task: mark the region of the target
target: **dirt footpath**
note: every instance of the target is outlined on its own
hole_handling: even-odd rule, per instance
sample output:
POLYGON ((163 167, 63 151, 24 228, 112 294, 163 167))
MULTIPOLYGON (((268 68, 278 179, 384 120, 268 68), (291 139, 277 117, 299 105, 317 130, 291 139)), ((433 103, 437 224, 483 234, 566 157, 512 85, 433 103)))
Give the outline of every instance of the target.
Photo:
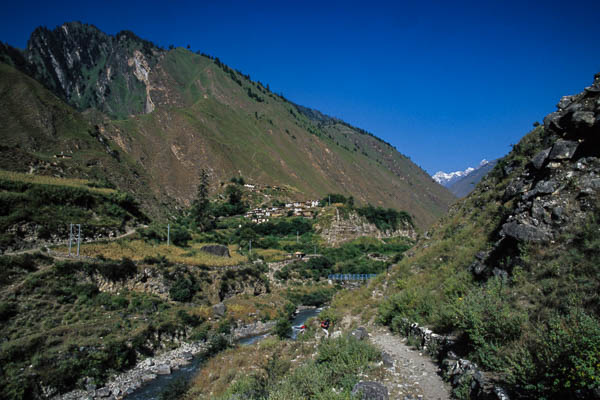
POLYGON ((406 339, 393 335, 385 329, 372 327, 375 329, 369 334, 371 342, 391 357, 394 365, 388 367, 389 372, 385 381, 381 382, 388 388, 390 399, 407 400, 411 399, 438 400, 448 400, 452 399, 450 386, 438 374, 438 368, 430 358, 418 350, 412 348, 406 344, 406 339))

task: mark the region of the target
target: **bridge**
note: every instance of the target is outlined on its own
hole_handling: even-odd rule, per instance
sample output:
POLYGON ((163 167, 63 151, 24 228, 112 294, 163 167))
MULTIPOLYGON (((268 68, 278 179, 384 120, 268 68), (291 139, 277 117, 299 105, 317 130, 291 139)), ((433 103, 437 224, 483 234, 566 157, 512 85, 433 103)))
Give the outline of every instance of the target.
POLYGON ((376 274, 331 274, 327 276, 329 280, 351 281, 365 281, 372 278, 376 276, 376 274))

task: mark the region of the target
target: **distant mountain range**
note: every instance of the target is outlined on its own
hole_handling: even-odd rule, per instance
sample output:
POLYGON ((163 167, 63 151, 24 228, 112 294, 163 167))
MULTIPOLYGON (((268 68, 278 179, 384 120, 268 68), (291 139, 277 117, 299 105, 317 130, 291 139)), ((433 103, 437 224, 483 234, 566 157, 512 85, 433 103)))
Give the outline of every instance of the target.
POLYGON ((447 173, 440 171, 432 176, 435 181, 447 188, 456 196, 460 198, 464 197, 474 190, 476 184, 496 165, 497 160, 489 161, 483 158, 478 167, 469 167, 463 171, 458 171, 447 173))

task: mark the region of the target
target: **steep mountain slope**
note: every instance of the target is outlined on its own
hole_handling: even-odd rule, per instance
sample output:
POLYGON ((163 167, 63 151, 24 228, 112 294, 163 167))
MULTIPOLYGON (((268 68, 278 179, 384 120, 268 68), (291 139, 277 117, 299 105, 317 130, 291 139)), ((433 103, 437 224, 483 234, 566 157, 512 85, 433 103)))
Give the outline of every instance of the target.
MULTIPOLYGON (((34 80, 6 64, 0 63, 0 134, 2 141, 0 148, 0 169, 44 175, 89 179, 104 187, 117 187, 123 191, 133 194, 138 200, 142 200, 150 214, 157 215, 159 205, 148 185, 150 180, 142 168, 123 153, 118 151, 118 147, 102 136, 88 118, 72 109, 34 80)), ((169 201, 163 195, 162 202, 169 201)))
MULTIPOLYGON (((410 331, 407 321, 425 323, 439 332, 454 334, 451 349, 461 357, 467 357, 493 373, 486 378, 474 375, 454 382, 461 398, 474 398, 487 388, 489 382, 499 382, 518 398, 597 399, 600 395, 600 264, 600 146, 600 74, 597 74, 593 85, 578 95, 562 97, 557 110, 545 118, 544 124, 527 135, 502 159, 467 198, 457 203, 431 232, 429 239, 420 243, 412 256, 402 261, 390 277, 385 300, 379 310, 382 321, 401 333, 410 331)), ((458 368, 456 355, 452 355, 443 363, 458 368)))
MULTIPOLYGON (((26 108, 11 96, 3 96, 2 101, 13 110, 11 126, 1 126, 8 143, 19 144, 21 150, 31 154, 49 156, 49 148, 72 153, 74 159, 83 156, 75 145, 58 147, 53 138, 47 146, 38 133, 35 146, 29 138, 31 125, 40 125, 36 130, 50 129, 51 121, 73 120, 81 121, 81 129, 72 130, 88 138, 93 136, 121 156, 120 165, 136 171, 137 192, 150 191, 152 195, 140 196, 140 201, 151 209, 160 208, 161 203, 174 201, 179 206, 187 205, 194 196, 201 167, 209 170, 214 190, 234 175, 241 175, 248 181, 267 185, 288 186, 301 199, 320 197, 328 192, 339 192, 353 196, 360 202, 406 210, 413 215, 417 226, 427 226, 444 213, 453 198, 451 194, 431 180, 424 172, 390 146, 368 134, 340 122, 321 125, 301 112, 301 108, 272 93, 261 84, 207 56, 194 54, 184 49, 162 50, 128 32, 109 37, 88 24, 68 23, 52 31, 39 28, 33 35, 24 54, 7 46, 2 46, 0 57, 36 79, 84 114, 69 110, 69 116, 55 116, 50 112, 44 121, 34 118, 27 109, 38 110, 38 103, 26 108)), ((13 90, 11 77, 19 74, 5 65, 0 80, 7 90, 13 90)), ((109 180, 121 189, 123 180, 102 160, 97 163, 112 176, 109 180)), ((72 160, 63 160, 66 165, 76 165, 72 160)))
POLYGON ((477 168, 473 170, 466 175, 461 177, 455 181, 448 185, 443 185, 446 187, 457 197, 461 198, 466 196, 474 190, 476 185, 482 180, 485 175, 491 171, 496 164, 498 160, 494 160, 490 161, 486 161, 477 168))

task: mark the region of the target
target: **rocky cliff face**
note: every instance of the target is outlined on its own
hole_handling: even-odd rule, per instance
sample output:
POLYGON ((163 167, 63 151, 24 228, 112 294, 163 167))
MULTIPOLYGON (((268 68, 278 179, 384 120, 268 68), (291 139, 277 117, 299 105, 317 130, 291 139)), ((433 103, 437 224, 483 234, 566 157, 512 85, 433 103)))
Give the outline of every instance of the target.
POLYGON ((165 52, 149 42, 141 39, 131 32, 123 31, 114 36, 105 34, 92 25, 71 22, 62 25, 53 30, 42 27, 38 28, 33 32, 23 53, 6 46, 0 51, 5 59, 43 84, 68 103, 81 110, 91 108, 99 109, 114 117, 125 117, 131 114, 149 113, 154 110, 154 104, 150 95, 149 74, 165 52))
POLYGON ((354 211, 347 213, 341 212, 336 207, 336 212, 334 216, 320 221, 315 227, 316 231, 327 241, 328 245, 336 246, 342 243, 364 236, 375 237, 381 239, 395 237, 405 237, 415 241, 417 234, 413 226, 407 222, 401 222, 396 230, 381 230, 374 224, 367 221, 366 218, 360 216, 354 211))

